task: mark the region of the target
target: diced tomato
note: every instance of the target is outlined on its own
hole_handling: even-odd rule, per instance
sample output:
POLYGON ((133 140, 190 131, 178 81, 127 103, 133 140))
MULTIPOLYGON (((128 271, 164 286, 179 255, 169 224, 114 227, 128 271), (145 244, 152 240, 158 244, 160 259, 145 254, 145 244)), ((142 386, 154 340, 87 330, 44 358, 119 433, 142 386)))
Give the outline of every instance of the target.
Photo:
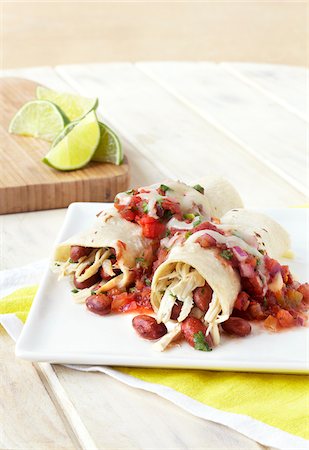
POLYGON ((295 325, 295 321, 292 315, 287 311, 283 309, 280 309, 276 315, 277 320, 278 318, 279 325, 283 328, 287 328, 291 327, 295 325))
POLYGON ((211 236, 205 233, 205 234, 201 236, 197 239, 197 243, 203 248, 205 248, 214 247, 216 244, 216 240, 211 236))
POLYGON ((238 309, 239 310, 245 311, 248 307, 250 303, 249 299, 249 295, 245 292, 243 291, 239 293, 237 298, 234 304, 234 308, 238 309))
POLYGON ((165 232, 166 226, 161 222, 147 215, 143 215, 139 222, 142 227, 142 230, 144 237, 152 239, 158 238, 162 237, 165 232))
POLYGON ((168 250, 165 248, 163 248, 161 247, 158 252, 157 259, 154 263, 153 266, 153 273, 167 258, 168 254, 168 250))
POLYGON ((241 279, 242 289, 249 294, 249 296, 254 298, 257 297, 259 298, 263 296, 263 286, 261 281, 258 275, 256 273, 253 277, 247 278, 243 278, 241 279))
POLYGON ((120 214, 122 218, 128 221, 134 221, 136 216, 136 213, 130 209, 126 208, 122 210, 120 210, 119 214, 120 214))
POLYGON ((224 235, 224 233, 223 231, 218 229, 216 226, 209 222, 204 222, 192 229, 192 233, 194 233, 198 231, 205 230, 207 229, 215 231, 223 235, 224 235))
POLYGON ((279 325, 278 320, 277 318, 270 315, 265 319, 264 323, 264 327, 270 331, 275 332, 279 331, 278 330, 279 325))
POLYGON ((269 273, 272 278, 277 272, 281 271, 281 266, 279 262, 274 259, 271 258, 266 255, 264 259, 265 263, 265 266, 269 273))
POLYGON ((125 307, 130 303, 134 301, 135 303, 135 294, 133 293, 129 293, 125 292, 118 295, 114 295, 111 306, 111 310, 115 312, 123 312, 125 307))
POLYGON ((288 266, 284 265, 282 266, 281 267, 281 272, 283 280, 283 282, 287 285, 289 285, 293 283, 293 278, 291 274, 288 266))
POLYGON ((304 283, 299 286, 297 290, 299 292, 303 295, 303 301, 307 306, 309 303, 309 283, 304 283))

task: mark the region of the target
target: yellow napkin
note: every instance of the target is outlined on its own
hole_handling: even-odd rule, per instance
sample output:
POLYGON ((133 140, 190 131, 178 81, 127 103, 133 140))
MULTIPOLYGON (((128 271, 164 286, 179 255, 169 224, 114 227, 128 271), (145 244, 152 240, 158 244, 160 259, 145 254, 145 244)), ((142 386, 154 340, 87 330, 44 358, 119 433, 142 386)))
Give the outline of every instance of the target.
MULTIPOLYGON (((301 375, 260 374, 250 373, 218 372, 200 370, 125 368, 116 368, 122 372, 138 378, 144 381, 167 386, 208 406, 227 412, 246 415, 296 436, 309 439, 309 425, 307 416, 309 408, 308 383, 308 377, 301 375)), ((37 288, 36 286, 30 286, 16 291, 0 300, 0 314, 15 313, 21 320, 25 321, 37 288)))

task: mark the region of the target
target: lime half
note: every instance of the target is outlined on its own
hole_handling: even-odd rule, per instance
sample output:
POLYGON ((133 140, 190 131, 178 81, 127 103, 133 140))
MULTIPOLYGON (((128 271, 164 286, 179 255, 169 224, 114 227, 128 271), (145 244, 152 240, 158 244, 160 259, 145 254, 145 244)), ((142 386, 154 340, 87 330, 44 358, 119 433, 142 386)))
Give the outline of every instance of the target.
POLYGON ((100 141, 98 146, 91 160, 102 162, 107 162, 112 163, 117 165, 121 164, 123 159, 123 155, 121 143, 119 139, 115 133, 106 125, 100 122, 99 121, 100 131, 100 141))
POLYGON ((51 141, 64 129, 66 121, 63 115, 57 106, 48 101, 40 100, 36 100, 25 103, 13 118, 9 126, 9 132, 15 134, 40 138, 51 141))
POLYGON ((68 93, 62 93, 51 90, 38 85, 36 93, 38 99, 43 100, 47 100, 57 105, 63 112, 67 118, 71 121, 79 119, 83 117, 91 111, 96 109, 98 105, 98 98, 88 98, 68 93))
POLYGON ((65 171, 78 169, 84 167, 91 159, 100 141, 100 129, 95 112, 91 111, 77 124, 67 133, 67 135, 54 146, 50 150, 43 160, 44 163, 56 169, 65 171))

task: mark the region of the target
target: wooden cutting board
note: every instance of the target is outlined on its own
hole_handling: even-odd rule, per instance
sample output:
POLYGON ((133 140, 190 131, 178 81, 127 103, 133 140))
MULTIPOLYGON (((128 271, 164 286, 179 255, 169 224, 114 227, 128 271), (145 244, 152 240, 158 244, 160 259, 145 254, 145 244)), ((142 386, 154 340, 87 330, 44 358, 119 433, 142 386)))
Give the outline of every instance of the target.
POLYGON ((105 202, 112 201, 117 193, 127 189, 129 178, 129 169, 127 160, 120 166, 104 163, 91 162, 84 169, 68 172, 63 172, 52 169, 40 161, 48 151, 51 144, 45 141, 28 137, 16 136, 7 132, 10 121, 19 108, 26 102, 36 98, 35 93, 37 84, 31 81, 17 78, 0 78, 0 85, 0 173, 0 214, 67 207, 70 203, 77 201, 96 201, 105 202))

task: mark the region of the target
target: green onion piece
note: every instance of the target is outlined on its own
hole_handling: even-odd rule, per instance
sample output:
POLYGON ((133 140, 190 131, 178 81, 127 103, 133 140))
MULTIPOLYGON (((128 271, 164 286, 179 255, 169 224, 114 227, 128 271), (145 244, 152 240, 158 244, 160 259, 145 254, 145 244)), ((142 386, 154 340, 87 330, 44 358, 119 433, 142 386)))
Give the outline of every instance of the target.
POLYGON ((185 233, 185 239, 188 239, 193 233, 190 231, 189 231, 185 233))
POLYGON ((74 294, 75 294, 79 292, 79 290, 75 288, 70 291, 74 294))
POLYGON ((191 213, 187 213, 189 214, 184 214, 183 217, 184 219, 193 220, 195 217, 195 215, 191 213))
POLYGON ((151 286, 151 280, 149 278, 145 278, 145 280, 144 281, 146 286, 151 286))
POLYGON ((195 227, 202 223, 202 220, 200 216, 199 216, 194 220, 193 225, 195 227))
POLYGON ((143 202, 142 207, 144 213, 148 213, 149 211, 147 202, 143 202))

